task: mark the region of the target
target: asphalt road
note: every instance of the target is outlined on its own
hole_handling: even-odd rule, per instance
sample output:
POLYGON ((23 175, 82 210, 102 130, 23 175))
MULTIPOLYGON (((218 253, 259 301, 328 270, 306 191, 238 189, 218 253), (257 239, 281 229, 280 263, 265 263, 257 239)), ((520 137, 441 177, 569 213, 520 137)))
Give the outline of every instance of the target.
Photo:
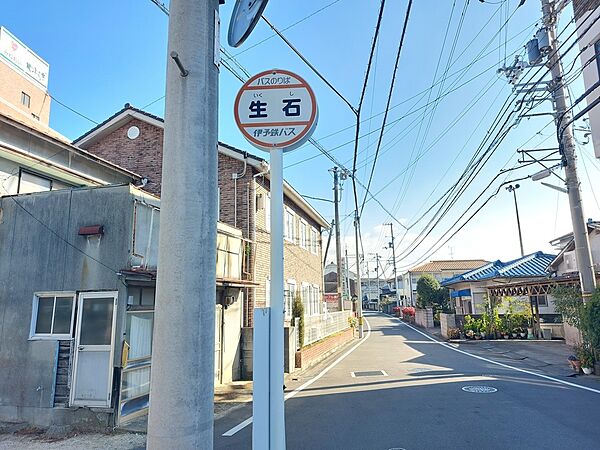
MULTIPOLYGON (((517 370, 519 366, 503 361, 498 365, 447 344, 438 343, 396 319, 378 313, 366 313, 371 330, 358 346, 326 373, 286 402, 287 449, 537 449, 600 448, 600 383, 582 383, 567 377, 550 379, 517 370), (492 393, 471 393, 462 389, 468 386, 483 386, 497 389, 492 393), (384 371, 378 375, 362 376, 355 372, 384 371), (579 384, 587 390, 564 383, 579 384)), ((250 407, 232 413, 215 423, 215 449, 251 449, 251 424, 228 436, 222 435, 238 425, 251 415, 250 407)), ((288 387, 288 393, 308 381, 326 367, 322 365, 288 387)))

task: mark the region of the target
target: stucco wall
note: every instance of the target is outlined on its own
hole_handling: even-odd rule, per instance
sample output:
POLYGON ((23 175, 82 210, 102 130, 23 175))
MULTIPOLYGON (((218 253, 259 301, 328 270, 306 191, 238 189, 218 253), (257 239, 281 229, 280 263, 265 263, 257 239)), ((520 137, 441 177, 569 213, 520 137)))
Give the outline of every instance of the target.
MULTIPOLYGON (((33 294, 40 291, 119 290, 120 301, 125 297, 124 285, 119 281, 116 273, 127 265, 128 248, 122 237, 130 234, 132 219, 132 202, 128 186, 106 188, 66 190, 0 199, 0 249, 0 342, 0 420, 25 420, 43 425, 45 421, 60 417, 51 415, 54 365, 56 341, 29 341, 33 294), (100 240, 78 236, 79 226, 104 224, 105 233, 100 240)), ((116 342, 123 333, 117 325, 116 342)), ((126 302, 119 301, 119 311, 124 308, 126 302)), ((119 361, 120 355, 115 354, 115 361, 119 361)))

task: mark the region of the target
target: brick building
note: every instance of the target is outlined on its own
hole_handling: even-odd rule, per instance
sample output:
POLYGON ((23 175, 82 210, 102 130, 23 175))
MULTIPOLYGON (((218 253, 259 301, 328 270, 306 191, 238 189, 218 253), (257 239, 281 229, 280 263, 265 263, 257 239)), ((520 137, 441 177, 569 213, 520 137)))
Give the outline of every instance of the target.
POLYGON ((51 99, 47 92, 49 65, 20 41, 5 28, 0 26, 0 113, 11 115, 15 113, 19 116, 17 120, 27 119, 36 121, 47 126, 49 121, 51 99))
MULTIPOLYGON (((241 230, 246 243, 246 254, 244 270, 248 280, 255 282, 255 287, 246 287, 243 326, 252 326, 253 308, 266 305, 269 297, 270 247, 270 198, 268 165, 267 160, 219 142, 218 173, 219 199, 219 221, 241 230)), ((73 142, 76 146, 135 172, 147 178, 146 190, 154 194, 160 195, 162 169, 163 119, 126 104, 124 108, 73 142)), ((297 293, 301 294, 307 315, 319 315, 322 311, 323 273, 322 264, 321 231, 329 225, 322 216, 286 182, 284 188, 285 221, 284 270, 286 297, 286 318, 290 317, 292 300, 297 293)))

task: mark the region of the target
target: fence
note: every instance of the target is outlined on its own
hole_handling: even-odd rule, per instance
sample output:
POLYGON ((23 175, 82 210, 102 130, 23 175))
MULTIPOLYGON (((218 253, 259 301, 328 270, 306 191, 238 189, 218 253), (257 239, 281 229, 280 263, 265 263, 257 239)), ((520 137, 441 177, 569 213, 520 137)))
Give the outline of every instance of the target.
MULTIPOLYGON (((351 315, 351 311, 341 311, 337 312, 332 312, 325 314, 313 316, 304 316, 304 341, 303 345, 308 345, 325 338, 331 335, 349 328, 349 318, 351 315)), ((300 350, 299 333, 296 333, 296 348, 300 350)))

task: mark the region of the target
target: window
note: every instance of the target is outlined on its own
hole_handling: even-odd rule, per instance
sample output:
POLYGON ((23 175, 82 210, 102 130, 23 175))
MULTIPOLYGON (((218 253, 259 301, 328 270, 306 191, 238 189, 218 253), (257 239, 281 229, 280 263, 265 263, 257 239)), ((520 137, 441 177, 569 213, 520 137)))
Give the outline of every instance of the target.
POLYGON ((295 280, 289 279, 286 284, 286 288, 284 293, 285 307, 285 318, 291 318, 293 302, 296 296, 297 288, 295 280))
POLYGON ((75 293, 69 292, 59 292, 51 293, 38 293, 34 294, 33 302, 32 317, 30 332, 30 339, 70 339, 72 335, 72 330, 74 314, 74 307, 75 293))
POLYGON ((25 107, 29 108, 30 106, 30 96, 24 92, 22 92, 21 95, 21 102, 25 107))
POLYGON ((302 220, 300 220, 299 245, 303 248, 308 249, 309 243, 308 238, 308 226, 306 222, 302 220))
POLYGON ((285 208, 285 228, 284 235, 286 240, 293 242, 295 241, 296 233, 295 216, 292 210, 285 208))
POLYGON ((318 254, 318 243, 317 230, 311 227, 310 232, 310 244, 311 252, 314 254, 318 254))
POLYGON ((21 169, 19 175, 18 186, 17 193, 21 194, 39 192, 69 188, 71 186, 65 183, 27 171, 21 169))
POLYGON ((311 310, 311 287, 310 285, 306 283, 302 283, 301 293, 302 301, 304 308, 305 315, 312 315, 311 310))
POLYGON ((317 285, 314 285, 310 286, 310 315, 318 315, 320 312, 320 297, 319 288, 317 285))
POLYGON ((533 295, 535 296, 530 296, 530 299, 532 304, 536 304, 536 300, 539 306, 548 306, 547 297, 546 295, 533 295))
POLYGON ((265 216, 265 228, 267 232, 270 232, 271 228, 271 216, 270 211, 271 213, 271 207, 270 203, 271 201, 270 194, 266 194, 264 198, 265 198, 264 206, 265 216))

